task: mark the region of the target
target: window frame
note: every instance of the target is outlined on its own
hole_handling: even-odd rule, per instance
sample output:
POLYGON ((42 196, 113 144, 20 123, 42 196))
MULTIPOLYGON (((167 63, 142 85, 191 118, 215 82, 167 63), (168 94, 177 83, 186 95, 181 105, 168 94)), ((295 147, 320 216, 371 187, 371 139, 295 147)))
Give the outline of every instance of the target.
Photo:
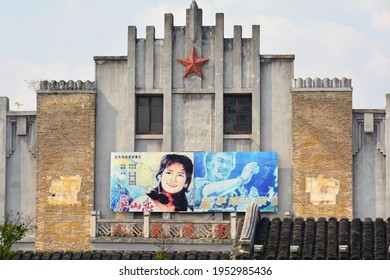
POLYGON ((163 110, 164 104, 163 95, 136 95, 136 115, 135 126, 136 135, 162 135, 163 133, 163 110), (162 114, 161 119, 161 131, 152 131, 152 100, 153 98, 157 98, 161 99, 161 110, 162 114), (146 98, 148 101, 148 106, 147 104, 148 110, 148 127, 146 132, 140 132, 139 129, 139 112, 140 108, 139 101, 142 98, 146 98))
POLYGON ((223 126, 223 130, 224 134, 229 135, 237 135, 252 134, 252 122, 253 124, 252 115, 252 95, 250 94, 226 94, 225 96, 224 94, 223 107, 223 119, 224 121, 223 126), (235 99, 236 116, 236 120, 235 124, 237 125, 238 129, 236 127, 235 131, 228 131, 226 130, 227 118, 227 106, 232 106, 225 103, 227 103, 226 99, 228 98, 232 98, 233 96, 235 99), (240 109, 242 105, 250 107, 249 112, 249 119, 250 121, 249 126, 249 130, 243 131, 240 128, 240 109), (243 97, 249 98, 249 104, 242 104, 242 100, 241 103, 239 99, 243 97))

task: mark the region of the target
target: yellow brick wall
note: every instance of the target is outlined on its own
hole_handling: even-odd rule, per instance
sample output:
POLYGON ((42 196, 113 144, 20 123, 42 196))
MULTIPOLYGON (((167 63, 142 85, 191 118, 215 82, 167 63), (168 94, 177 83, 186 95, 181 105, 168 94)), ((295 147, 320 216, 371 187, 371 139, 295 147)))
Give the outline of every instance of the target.
POLYGON ((36 184, 37 188, 36 239, 36 250, 88 250, 90 246, 89 238, 90 234, 90 212, 93 208, 94 194, 94 160, 95 138, 95 92, 62 92, 38 93, 37 104, 37 172, 36 184))
POLYGON ((353 213, 352 164, 352 92, 348 91, 344 92, 306 92, 298 91, 293 93, 292 101, 293 106, 293 209, 295 216, 308 217, 343 217, 352 218, 353 213))

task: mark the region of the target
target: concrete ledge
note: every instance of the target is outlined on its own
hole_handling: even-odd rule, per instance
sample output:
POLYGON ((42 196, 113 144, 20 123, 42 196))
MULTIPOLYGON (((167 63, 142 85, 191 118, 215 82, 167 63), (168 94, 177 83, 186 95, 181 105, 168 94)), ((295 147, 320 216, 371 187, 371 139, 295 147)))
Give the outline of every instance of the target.
POLYGON ((144 134, 146 135, 136 135, 135 138, 137 140, 163 140, 163 136, 162 134, 160 135, 150 135, 144 134))
POLYGON ((93 58, 95 61, 104 60, 127 60, 127 56, 94 56, 93 58))
POLYGON ((295 55, 293 54, 262 54, 264 55, 260 55, 260 59, 288 59, 292 60, 291 59, 295 60, 295 55))
POLYGON ((363 114, 367 113, 380 114, 385 114, 386 112, 386 110, 384 109, 354 109, 352 110, 353 114, 363 114))
POLYGON ((9 111, 5 114, 8 116, 36 116, 37 114, 37 112, 35 111, 9 111))
POLYGON ((236 134, 232 135, 234 134, 229 135, 231 134, 227 134, 223 136, 223 139, 229 140, 232 139, 230 140, 245 139, 251 139, 252 135, 250 134, 236 134))

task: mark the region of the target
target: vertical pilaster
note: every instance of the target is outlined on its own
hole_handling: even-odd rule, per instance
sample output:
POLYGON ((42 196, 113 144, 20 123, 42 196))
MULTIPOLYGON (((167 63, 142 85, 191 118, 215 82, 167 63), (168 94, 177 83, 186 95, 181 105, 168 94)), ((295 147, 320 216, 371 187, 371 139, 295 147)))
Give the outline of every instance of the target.
MULTIPOLYGON (((193 47, 195 48, 197 56, 200 57, 202 56, 202 10, 198 8, 198 6, 194 0, 191 5, 190 9, 187 9, 186 14, 186 18, 185 51, 186 57, 188 57, 193 47)), ((193 73, 191 76, 184 80, 185 86, 187 88, 191 88, 200 89, 201 87, 202 79, 193 73)))
POLYGON ((118 151, 135 151, 135 139, 136 129, 135 125, 136 115, 136 95, 135 91, 136 87, 136 80, 135 76, 136 66, 136 50, 137 30, 135 26, 128 26, 128 53, 127 57, 128 83, 128 94, 124 103, 128 105, 128 110, 126 110, 118 116, 118 122, 124 124, 118 132, 117 144, 116 147, 118 151))
POLYGON ((390 217, 390 94, 386 94, 386 108, 385 133, 385 140, 386 166, 386 217, 390 217))
POLYGON ((218 151, 223 151, 223 125, 224 121, 223 116, 224 78, 223 64, 224 64, 224 13, 217 13, 216 16, 215 42, 215 106, 215 124, 214 150, 220 152, 218 151))
POLYGON ((6 114, 9 109, 9 99, 6 97, 0 97, 0 218, 4 217, 6 210, 6 206, 5 202, 6 196, 6 147, 7 140, 6 142, 7 136, 7 118, 6 114))
POLYGON ((231 239, 233 239, 234 240, 237 236, 237 214, 236 212, 232 212, 231 214, 230 212, 231 228, 231 239))
MULTIPOLYGON (((21 171, 20 176, 20 208, 23 214, 27 217, 35 217, 35 207, 36 203, 34 198, 36 189, 34 184, 31 183, 34 181, 36 171, 35 168, 35 160, 29 151, 29 143, 27 135, 19 136, 20 142, 20 167, 21 171)), ((31 232, 28 233, 30 236, 31 232)))
POLYGON ((260 151, 260 122, 261 124, 260 116, 261 118, 260 111, 260 104, 261 100, 260 91, 260 25, 253 25, 252 28, 252 144, 251 151, 260 151))
POLYGON ((200 35, 197 22, 202 20, 202 14, 197 5, 195 1, 193 1, 189 10, 187 10, 187 35, 189 40, 193 43, 197 40, 199 33, 200 35))
POLYGON ((27 135, 27 117, 25 116, 18 116, 17 119, 17 135, 19 136, 23 136, 27 135))
POLYGON ((143 227, 144 237, 147 238, 149 237, 150 229, 150 212, 144 212, 143 214, 144 222, 143 227))
POLYGON ((172 110, 172 60, 173 52, 172 54, 173 26, 173 14, 165 14, 164 36, 163 63, 163 71, 164 79, 163 86, 164 90, 163 103, 163 136, 162 151, 166 152, 170 152, 172 148, 172 132, 171 128, 172 110))
POLYGON ((100 211, 91 211, 91 218, 90 225, 91 229, 90 232, 90 236, 91 238, 95 238, 97 235, 97 220, 100 219, 100 211))
POLYGON ((154 26, 148 26, 146 30, 146 54, 145 61, 146 59, 145 71, 146 77, 145 86, 147 90, 150 90, 154 88, 154 83, 153 85, 154 77, 154 48, 155 34, 155 30, 154 26))
POLYGON ((234 26, 234 30, 233 49, 234 53, 233 56, 233 87, 239 89, 241 89, 242 85, 242 27, 240 26, 234 26))

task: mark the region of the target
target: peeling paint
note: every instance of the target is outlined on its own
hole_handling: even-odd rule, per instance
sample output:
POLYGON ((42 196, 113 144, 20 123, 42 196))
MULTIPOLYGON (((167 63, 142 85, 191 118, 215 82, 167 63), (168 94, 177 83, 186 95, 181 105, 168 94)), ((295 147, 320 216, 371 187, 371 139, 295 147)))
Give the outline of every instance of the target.
MULTIPOLYGON (((78 195, 81 189, 81 175, 65 175, 60 177, 60 179, 55 179, 51 180, 49 192, 51 194, 47 198, 47 202, 51 205, 82 205, 78 195)), ((49 179, 50 176, 46 177, 49 179)))
POLYGON ((306 192, 310 194, 310 202, 314 205, 335 205, 337 201, 337 196, 340 189, 340 182, 332 177, 330 178, 325 178, 324 175, 320 175, 316 178, 310 177, 306 177, 306 192))

